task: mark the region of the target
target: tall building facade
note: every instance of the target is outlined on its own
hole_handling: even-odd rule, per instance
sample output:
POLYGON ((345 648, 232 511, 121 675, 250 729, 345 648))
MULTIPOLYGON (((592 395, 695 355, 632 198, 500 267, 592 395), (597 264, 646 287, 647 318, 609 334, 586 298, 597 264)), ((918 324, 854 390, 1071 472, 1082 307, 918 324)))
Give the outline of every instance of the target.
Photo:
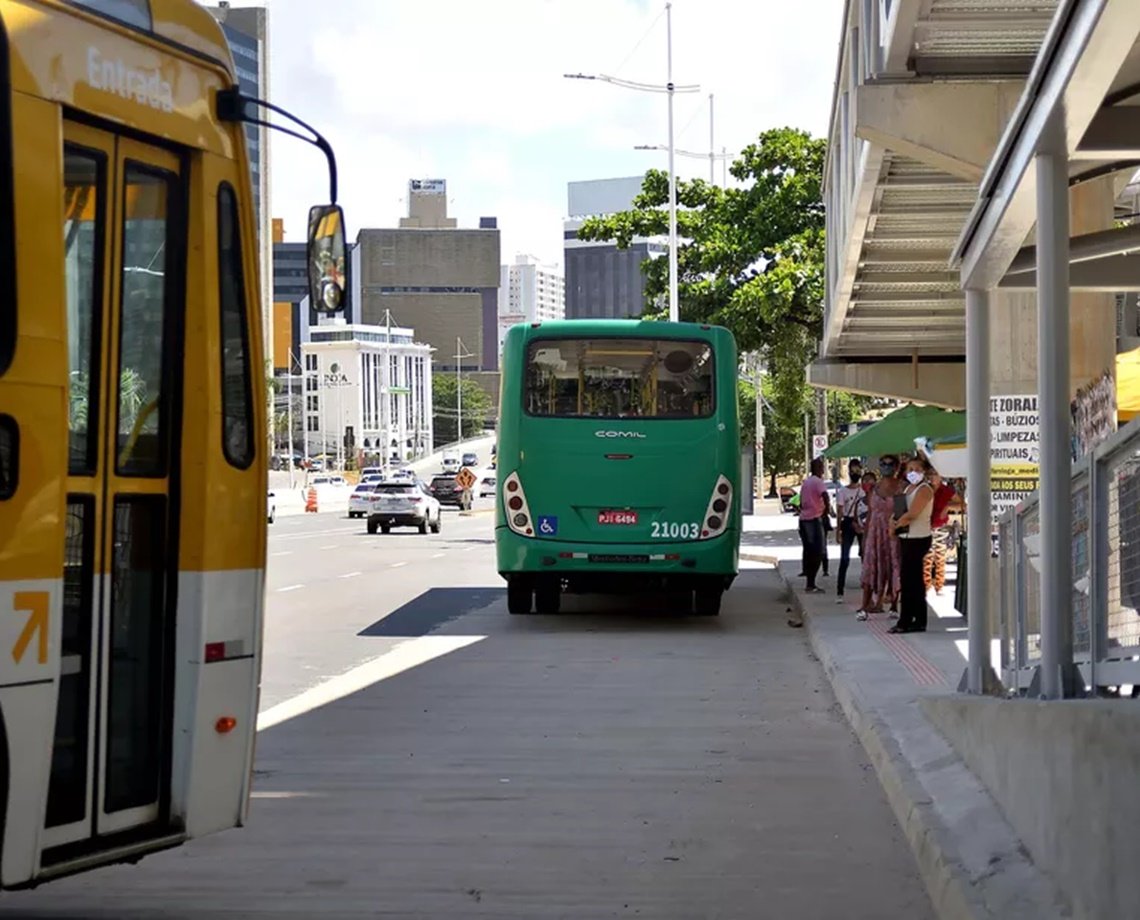
POLYGON ((498 366, 498 299, 500 275, 500 236, 495 217, 481 218, 479 228, 459 228, 447 214, 447 196, 445 180, 411 180, 408 193, 408 214, 395 229, 361 229, 350 267, 350 285, 356 321, 369 325, 385 325, 390 314, 393 322, 415 327, 418 340, 433 347, 436 370, 445 370, 496 371, 498 366))
POLYGON ((567 319, 640 317, 645 309, 645 279, 643 263, 650 259, 667 255, 667 248, 661 240, 635 238, 627 249, 619 249, 613 242, 590 242, 577 239, 578 231, 587 217, 603 216, 628 210, 642 187, 643 177, 624 177, 613 179, 572 182, 568 184, 568 217, 564 222, 565 294, 565 315, 567 319))
MULTIPOLYGON (((207 7, 220 24, 234 59, 239 85, 243 93, 264 100, 270 99, 269 73, 268 14, 264 6, 235 7, 226 1, 207 7)), ((273 275, 272 237, 270 207, 270 159, 269 130, 263 126, 246 124, 245 130, 253 190, 254 209, 259 243, 259 271, 262 295, 262 323, 266 361, 272 367, 275 341, 273 331, 274 315, 271 279, 273 275)))
POLYGON ((501 352, 506 332, 513 325, 525 322, 529 323, 560 319, 565 316, 565 288, 563 272, 560 266, 543 263, 533 256, 521 254, 516 256, 515 263, 501 266, 498 308, 499 338, 498 346, 501 352))
POLYGON ((302 440, 306 457, 324 454, 340 458, 351 457, 366 464, 401 462, 429 455, 432 448, 432 359, 430 346, 416 342, 412 328, 348 324, 338 320, 329 320, 308 328, 301 346, 304 430, 302 440))

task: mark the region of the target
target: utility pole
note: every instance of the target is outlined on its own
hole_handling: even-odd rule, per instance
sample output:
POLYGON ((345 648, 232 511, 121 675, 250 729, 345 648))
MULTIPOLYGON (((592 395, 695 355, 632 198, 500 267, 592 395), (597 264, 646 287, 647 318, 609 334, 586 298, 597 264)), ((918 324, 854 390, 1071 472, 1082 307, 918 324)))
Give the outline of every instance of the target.
POLYGON ((757 479, 757 498, 762 499, 765 495, 764 446, 765 429, 763 423, 762 409, 763 405, 762 388, 762 376, 763 366, 761 357, 758 352, 755 356, 755 389, 756 393, 755 416, 756 461, 757 479))
POLYGON ((292 371, 294 356, 291 347, 287 353, 287 372, 286 376, 287 388, 287 415, 288 437, 288 465, 290 489, 295 487, 294 472, 294 433, 293 410, 292 371))
POLYGON ((715 162, 714 125, 714 96, 711 92, 709 95, 709 135, 710 139, 709 156, 709 181, 710 185, 715 185, 715 162))
POLYGON ((462 399, 461 380, 462 360, 467 357, 472 357, 475 353, 467 352, 464 347, 460 337, 457 336, 456 369, 457 405, 456 403, 457 419, 457 443, 463 442, 462 423, 462 399))

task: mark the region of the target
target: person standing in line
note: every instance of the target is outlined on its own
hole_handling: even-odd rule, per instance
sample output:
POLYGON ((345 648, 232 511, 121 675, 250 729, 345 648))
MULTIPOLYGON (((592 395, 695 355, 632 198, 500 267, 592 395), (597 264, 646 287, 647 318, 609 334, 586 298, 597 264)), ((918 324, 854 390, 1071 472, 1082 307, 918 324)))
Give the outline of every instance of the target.
POLYGON ((799 531, 803 547, 803 571, 807 581, 805 589, 806 593, 822 593, 823 589, 816 586, 816 576, 820 568, 823 555, 826 551, 825 538, 822 519, 828 508, 828 500, 825 483, 822 477, 824 472, 824 462, 822 458, 817 458, 811 461, 810 469, 811 473, 803 483, 800 490, 800 499, 799 531))
POLYGON ((889 523, 893 508, 894 497, 899 487, 899 481, 896 477, 897 460, 894 456, 886 455, 880 458, 881 478, 873 487, 868 496, 868 515, 864 522, 865 544, 862 571, 863 599, 856 619, 865 620, 870 613, 882 613, 884 601, 889 599, 893 607, 900 588, 899 561, 899 545, 890 530, 889 523))
POLYGON ((851 549, 856 540, 860 538, 863 531, 862 521, 866 513, 866 494, 861 481, 860 468, 855 464, 850 464, 850 482, 839 490, 837 496, 837 507, 838 524, 836 532, 840 551, 840 561, 837 580, 837 603, 842 603, 846 584, 846 577, 849 565, 851 549))
POLYGON ((906 487, 902 495, 906 510, 900 515, 891 516, 890 528, 899 539, 900 548, 901 603, 898 623, 888 631, 892 633, 925 632, 927 624, 926 594, 923 582, 923 561, 931 546, 931 515, 933 507, 933 490, 927 480, 929 465, 922 458, 914 458, 907 462, 906 487))
MULTIPOLYGON (((849 463, 849 481, 854 482, 862 482, 864 473, 861 461, 857 459, 852 459, 849 463)), ((858 530, 856 535, 856 539, 859 559, 861 559, 863 554, 864 534, 862 530, 858 530)), ((864 515, 867 510, 864 506, 864 515)))
POLYGON ((936 595, 940 595, 945 584, 946 569, 949 535, 947 529, 952 501, 957 497, 953 486, 943 480, 940 474, 935 470, 930 473, 929 481, 933 491, 931 518, 932 541, 931 548, 924 559, 923 573, 925 590, 934 589, 936 595))

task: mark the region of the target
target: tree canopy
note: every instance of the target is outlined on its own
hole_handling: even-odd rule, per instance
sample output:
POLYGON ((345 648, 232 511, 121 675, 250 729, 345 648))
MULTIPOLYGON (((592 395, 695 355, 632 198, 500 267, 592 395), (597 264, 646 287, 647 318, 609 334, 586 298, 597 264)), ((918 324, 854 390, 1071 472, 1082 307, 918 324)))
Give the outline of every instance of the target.
MULTIPOLYGON (((804 455, 803 416, 814 411, 805 369, 815 355, 821 332, 824 294, 824 208, 821 189, 826 142, 801 130, 786 127, 767 130, 742 152, 729 170, 742 186, 724 189, 700 179, 678 182, 678 271, 679 311, 681 320, 721 325, 731 329, 742 352, 758 352, 765 366, 764 396, 771 408, 765 412, 765 466, 776 476, 790 471, 804 455)), ((668 232, 668 173, 653 169, 648 174, 631 211, 586 220, 577 235, 583 240, 611 240, 624 249, 637 237, 661 237, 668 232)), ((668 262, 660 258, 646 261, 646 317, 663 318, 668 287, 668 262)), ((741 436, 751 443, 754 423, 754 390, 751 408, 741 436)), ((861 398, 847 396, 844 408, 859 405, 861 398)))
POLYGON ((456 436, 458 419, 456 375, 452 373, 435 373, 432 377, 433 410, 434 420, 433 428, 435 445, 445 444, 478 436, 485 428, 488 418, 494 414, 494 400, 473 380, 466 378, 462 379, 462 439, 456 436))

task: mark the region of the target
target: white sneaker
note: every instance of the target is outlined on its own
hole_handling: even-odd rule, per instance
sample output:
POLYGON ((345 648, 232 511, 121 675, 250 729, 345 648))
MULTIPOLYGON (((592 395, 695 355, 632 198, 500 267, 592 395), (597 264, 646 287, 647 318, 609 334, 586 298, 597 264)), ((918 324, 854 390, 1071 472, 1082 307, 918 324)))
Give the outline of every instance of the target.
POLYGON ((859 610, 856 614, 856 619, 859 621, 866 621, 868 618, 868 613, 864 610, 859 610))

